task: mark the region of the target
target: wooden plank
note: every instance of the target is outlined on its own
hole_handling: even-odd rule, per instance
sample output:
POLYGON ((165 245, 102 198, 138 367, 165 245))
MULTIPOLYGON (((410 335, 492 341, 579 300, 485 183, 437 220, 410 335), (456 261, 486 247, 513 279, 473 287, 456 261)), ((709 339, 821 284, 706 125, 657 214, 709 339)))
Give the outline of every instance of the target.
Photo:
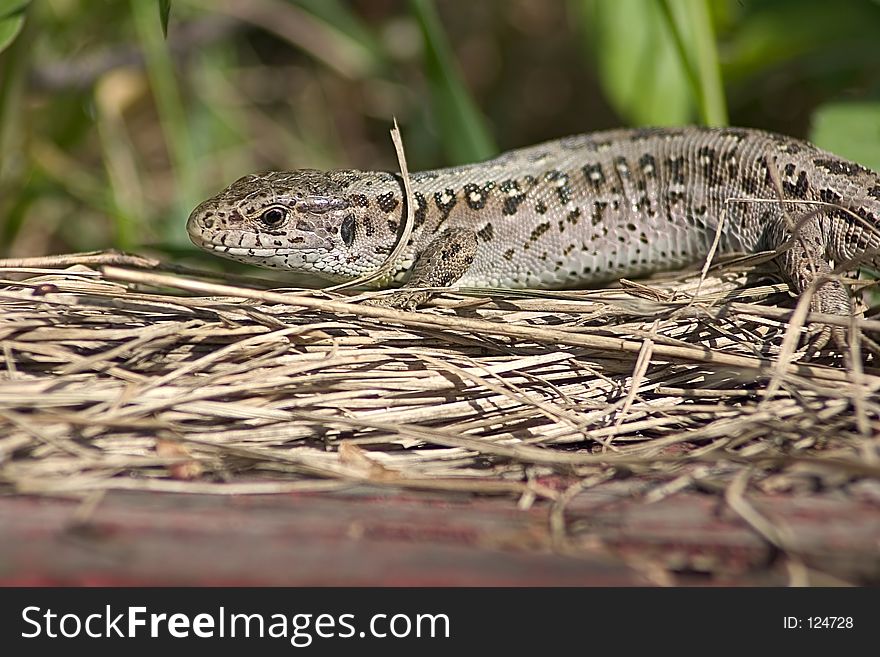
POLYGON ((100 504, 86 526, 71 526, 75 503, 23 497, 0 499, 0 584, 7 585, 393 585, 641 585, 647 582, 638 573, 598 551, 573 557, 555 554, 548 549, 542 513, 519 512, 509 500, 469 501, 442 496, 383 495, 375 492, 370 496, 292 495, 230 497, 155 493, 112 493, 100 504))
MULTIPOLYGON (((595 585, 608 586, 660 584, 787 584, 788 576, 782 554, 715 496, 685 491, 649 505, 633 494, 631 483, 611 482, 575 496, 567 506, 565 546, 553 543, 547 503, 523 511, 511 500, 463 495, 396 492, 366 487, 341 493, 227 496, 134 492, 109 492, 84 524, 74 522, 77 502, 31 497, 0 497, 0 584, 5 585, 441 585, 595 585)), ((859 585, 880 582, 880 513, 874 503, 818 496, 764 496, 749 497, 756 510, 783 526, 820 584, 839 578, 859 585)))

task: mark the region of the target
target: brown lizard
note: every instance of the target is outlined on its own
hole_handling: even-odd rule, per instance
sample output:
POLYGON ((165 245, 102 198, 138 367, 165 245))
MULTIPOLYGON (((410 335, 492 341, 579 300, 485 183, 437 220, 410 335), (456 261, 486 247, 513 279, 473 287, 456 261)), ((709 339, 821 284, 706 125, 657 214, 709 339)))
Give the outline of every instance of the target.
MULTIPOLYGON (((753 129, 684 127, 652 129, 622 129, 569 137, 502 154, 486 162, 411 174, 415 218, 407 245, 382 284, 404 282, 404 288, 378 303, 412 310, 434 294, 414 288, 453 286, 527 288, 576 288, 683 266, 704 260, 719 231, 718 254, 777 250, 780 269, 795 295, 814 288, 810 306, 814 311, 843 315, 851 314, 851 301, 845 287, 829 274, 843 262, 880 265, 880 175, 800 140, 753 129)), ((350 280, 379 269, 401 236, 406 201, 399 173, 350 170, 317 171, 308 169, 245 176, 193 210, 186 227, 194 243, 219 255, 254 265, 317 275, 333 281, 350 280)))

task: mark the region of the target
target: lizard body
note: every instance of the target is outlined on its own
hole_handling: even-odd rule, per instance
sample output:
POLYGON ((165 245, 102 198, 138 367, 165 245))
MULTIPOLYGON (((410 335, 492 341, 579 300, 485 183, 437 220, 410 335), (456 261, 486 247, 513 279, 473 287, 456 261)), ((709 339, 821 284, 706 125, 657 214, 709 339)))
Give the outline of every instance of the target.
MULTIPOLYGON (((508 152, 486 162, 411 174, 415 201, 413 233, 389 277, 406 284, 388 304, 412 308, 431 295, 405 288, 449 286, 532 288, 576 288, 698 263, 706 257, 723 216, 718 253, 784 249, 776 259, 795 294, 803 292, 815 279, 831 272, 834 264, 860 257, 868 265, 880 265, 880 175, 796 139, 752 129, 687 127, 660 129, 621 129, 574 136, 508 152)), ((406 203, 400 174, 384 172, 296 170, 243 177, 193 211, 186 227, 195 244, 225 257, 256 265, 318 275, 331 280, 349 280, 378 269, 392 251, 401 233, 406 203)), ((811 304, 815 311, 850 314, 849 295, 839 282, 832 280, 820 284, 811 304)))

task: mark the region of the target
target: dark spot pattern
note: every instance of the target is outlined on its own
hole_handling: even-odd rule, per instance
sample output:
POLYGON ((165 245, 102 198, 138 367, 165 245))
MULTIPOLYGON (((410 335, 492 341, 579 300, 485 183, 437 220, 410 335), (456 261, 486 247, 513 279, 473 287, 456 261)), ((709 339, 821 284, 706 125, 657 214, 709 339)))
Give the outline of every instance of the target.
POLYGON ((632 130, 630 134, 630 141, 635 142, 645 141, 661 133, 663 129, 657 128, 652 128, 648 127, 646 128, 637 128, 632 130))
POLYGON ((414 228, 418 228, 423 225, 426 219, 428 206, 426 198, 421 192, 416 192, 413 194, 416 205, 414 212, 414 228))
POLYGON ((597 191, 601 190, 606 180, 602 166, 597 163, 592 163, 584 166, 582 170, 588 184, 589 184, 597 191))
POLYGON ((650 198, 646 195, 641 195, 636 204, 637 209, 641 211, 646 212, 649 216, 653 216, 656 214, 651 207, 651 203, 650 198))
POLYGON ((502 181, 499 185, 499 190, 504 196, 502 214, 506 216, 515 215, 519 207, 526 200, 526 195, 521 190, 518 183, 514 180, 509 179, 502 181))
POLYGON ((698 164, 705 179, 709 187, 718 187, 723 181, 718 168, 717 151, 707 146, 702 146, 697 152, 698 164))
POLYGON ((674 190, 668 190, 666 195, 669 202, 672 205, 676 204, 684 200, 686 194, 682 191, 674 190))
POLYGON ((646 153, 639 158, 639 167, 645 179, 654 179, 656 176, 656 160, 654 156, 646 153))
POLYGON ((685 158, 682 156, 674 158, 668 158, 666 163, 669 171, 669 176, 672 183, 681 185, 685 184, 685 158))
MULTIPOLYGON (((841 195, 831 189, 825 188, 819 191, 820 200, 826 203, 837 205, 840 205, 842 201, 841 195)), ((828 216, 837 218, 846 219, 850 218, 844 210, 838 208, 828 210, 828 216)))
POLYGON ((436 192, 434 195, 435 204, 441 213, 441 222, 447 218, 457 203, 457 199, 454 189, 447 188, 442 192, 436 192))
POLYGON ((572 190, 569 183, 569 175, 559 170, 552 170, 544 174, 544 180, 549 183, 553 183, 561 204, 564 205, 570 202, 572 198, 572 190))
POLYGON ((880 200, 880 185, 875 185, 867 191, 868 195, 875 199, 880 200))
POLYGON ((394 193, 390 192, 386 192, 377 196, 376 200, 379 207, 383 212, 388 213, 392 212, 399 204, 399 202, 394 193))
POLYGON ((841 196, 834 191, 830 189, 825 188, 820 191, 819 195, 821 201, 828 203, 839 203, 841 200, 841 196))
POLYGON ((537 214, 542 215, 546 213, 548 208, 545 203, 540 199, 536 204, 534 209, 537 214))
POLYGON ((730 180, 735 180, 738 176, 737 152, 734 150, 728 150, 722 156, 722 163, 727 175, 730 180))
POLYGON ((469 183, 463 186, 463 193, 465 201, 472 210, 480 210, 484 208, 487 202, 491 185, 487 185, 482 188, 476 184, 469 183))
POLYGON ((721 137, 732 139, 738 144, 748 137, 748 132, 740 128, 722 128, 717 131, 717 134, 721 137))
MULTIPOLYGON (((551 226, 549 222, 544 222, 537 225, 532 231, 529 238, 529 242, 535 242, 545 233, 549 230, 551 226)), ((524 247, 528 248, 528 242, 524 247)))
POLYGON ((461 246, 458 242, 454 241, 450 241, 440 252, 442 259, 447 260, 452 259, 459 254, 461 250, 461 246))
POLYGON ((862 173, 868 172, 864 167, 854 163, 832 158, 814 158, 813 164, 824 169, 830 173, 836 175, 842 175, 850 177, 862 173))
POLYGON ((763 172, 764 180, 765 184, 769 185, 773 185, 773 179, 770 172, 770 167, 767 160, 763 155, 756 160, 756 166, 759 172, 763 172))
POLYGON ((492 223, 488 223, 482 228, 476 232, 477 237, 486 242, 492 241, 494 238, 494 228, 492 223))
POLYGON ((804 199, 807 197, 809 186, 805 170, 801 170, 798 175, 796 182, 792 183, 787 181, 782 181, 782 186, 784 193, 793 198, 804 199))
POLYGON ((510 261, 512 260, 515 253, 515 249, 511 248, 505 251, 502 255, 502 256, 506 261, 510 261))
POLYGON ((593 215, 591 221, 593 226, 597 226, 602 222, 605 210, 608 206, 608 203, 603 201, 594 201, 593 215))
POLYGON ((857 207, 850 209, 855 213, 864 220, 870 225, 873 226, 877 221, 877 217, 872 213, 866 209, 862 207, 857 207))

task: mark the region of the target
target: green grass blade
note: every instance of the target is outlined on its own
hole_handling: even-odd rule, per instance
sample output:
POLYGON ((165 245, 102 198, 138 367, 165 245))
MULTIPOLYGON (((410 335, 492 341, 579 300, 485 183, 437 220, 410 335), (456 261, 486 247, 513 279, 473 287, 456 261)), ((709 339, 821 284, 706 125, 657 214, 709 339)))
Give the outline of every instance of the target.
POLYGON ((167 40, 168 30, 168 25, 170 16, 171 4, 171 0, 159 0, 158 6, 161 25, 163 31, 163 35, 167 40))
POLYGON ((168 219, 166 237, 169 242, 177 244, 187 243, 184 220, 190 210, 201 200, 201 191, 198 182, 196 160, 187 125, 187 120, 176 78, 174 66, 166 43, 157 27, 152 6, 140 0, 131 0, 130 4, 137 33, 145 55, 147 72, 157 107, 167 149, 171 159, 176 179, 178 206, 168 219))
POLYGON ((728 124, 727 108, 716 42, 707 0, 690 0, 686 2, 672 2, 672 0, 660 0, 660 6, 670 28, 680 57, 682 66, 693 89, 702 123, 708 125, 723 126, 728 124))
POLYGON ((12 242, 20 226, 20 215, 11 211, 25 195, 20 191, 28 173, 25 136, 27 132, 25 121, 25 94, 27 75, 30 66, 33 49, 29 37, 33 32, 30 22, 22 37, 16 40, 14 36, 7 45, 11 45, 8 51, 0 57, 0 252, 4 252, 12 242))
POLYGON ((445 152, 451 163, 458 164, 486 159, 496 153, 497 149, 483 116, 465 87, 435 7, 431 0, 410 0, 410 6, 422 32, 425 48, 425 64, 432 94, 432 110, 436 118, 445 152))
POLYGON ((325 23, 328 27, 345 36, 350 40, 358 45, 364 57, 368 59, 368 66, 364 68, 369 72, 386 72, 390 65, 386 51, 371 29, 349 5, 338 0, 298 0, 298 4, 304 9, 325 23))
POLYGON ((622 119, 631 125, 678 125, 692 121, 695 113, 696 101, 692 85, 689 81, 683 59, 676 50, 672 31, 662 13, 662 4, 656 0, 571 0, 572 12, 580 23, 591 62, 596 69, 605 97, 622 119))
POLYGON ((21 31, 24 24, 26 11, 31 0, 0 0, 0 53, 10 46, 21 31))
POLYGON ((30 4, 31 0, 0 0, 0 19, 6 18, 14 15, 21 14, 27 7, 30 4))

